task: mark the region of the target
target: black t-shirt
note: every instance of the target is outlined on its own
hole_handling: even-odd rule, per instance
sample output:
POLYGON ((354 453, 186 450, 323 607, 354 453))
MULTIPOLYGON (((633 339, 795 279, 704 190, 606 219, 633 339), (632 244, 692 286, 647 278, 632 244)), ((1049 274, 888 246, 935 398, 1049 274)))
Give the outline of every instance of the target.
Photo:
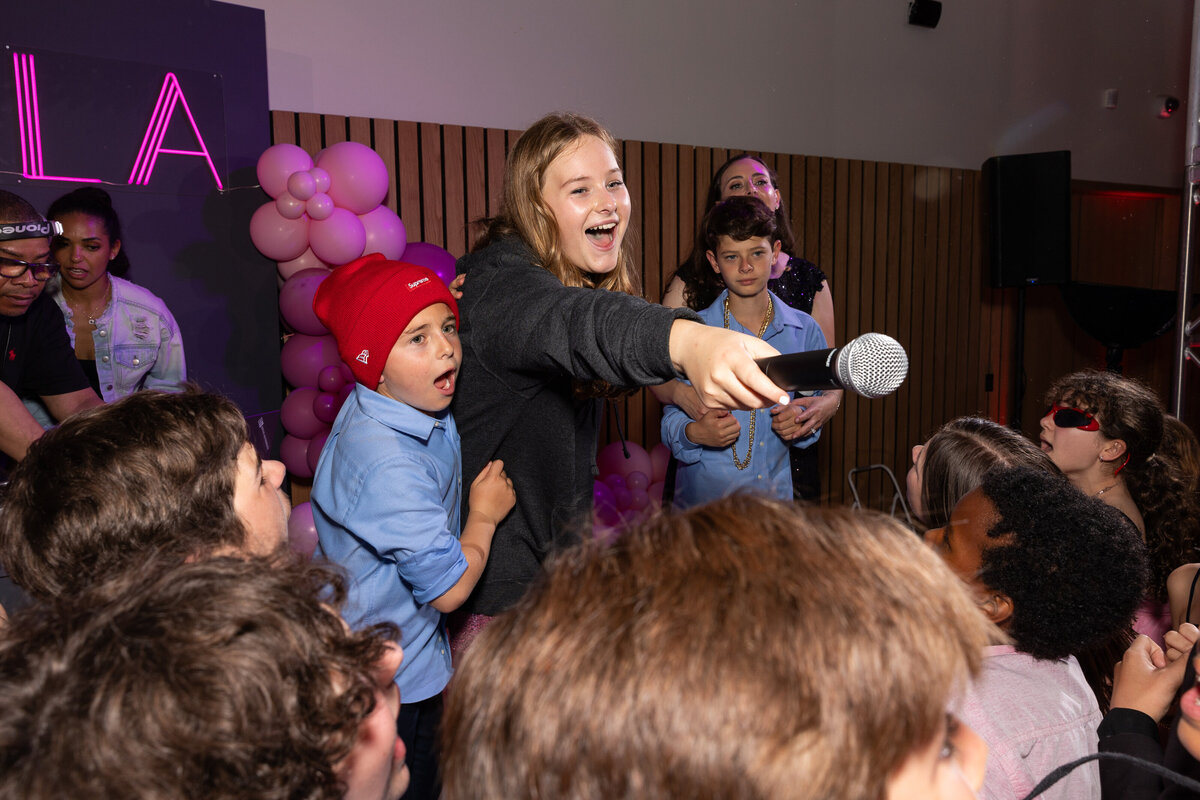
POLYGON ((40 396, 64 394, 88 388, 89 384, 76 358, 66 330, 64 317, 55 302, 43 292, 30 306, 26 313, 18 317, 0 316, 0 341, 5 345, 0 360, 0 380, 19 396, 40 396))

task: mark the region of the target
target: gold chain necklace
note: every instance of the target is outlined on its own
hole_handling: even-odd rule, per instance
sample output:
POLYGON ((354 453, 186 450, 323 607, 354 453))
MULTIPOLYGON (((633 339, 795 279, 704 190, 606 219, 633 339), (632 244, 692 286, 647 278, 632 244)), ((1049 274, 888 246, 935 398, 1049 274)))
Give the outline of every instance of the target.
POLYGON ((86 316, 89 324, 94 328, 97 327, 96 319, 101 316, 108 307, 111 301, 112 291, 112 280, 106 275, 107 285, 106 289, 99 312, 94 311, 95 306, 89 303, 82 312, 78 309, 68 300, 68 305, 70 305, 72 310, 72 315, 75 319, 81 316, 86 316))
MULTIPOLYGON (((757 409, 751 409, 751 416, 749 430, 749 438, 748 447, 744 461, 740 460, 736 453, 736 440, 730 447, 731 453, 735 466, 738 470, 744 470, 749 467, 753 453, 757 409)), ((768 294, 768 309, 758 332, 758 338, 763 338, 768 327, 774 316, 774 305, 768 294)), ((729 298, 727 294, 723 306, 723 327, 729 330, 729 298)))

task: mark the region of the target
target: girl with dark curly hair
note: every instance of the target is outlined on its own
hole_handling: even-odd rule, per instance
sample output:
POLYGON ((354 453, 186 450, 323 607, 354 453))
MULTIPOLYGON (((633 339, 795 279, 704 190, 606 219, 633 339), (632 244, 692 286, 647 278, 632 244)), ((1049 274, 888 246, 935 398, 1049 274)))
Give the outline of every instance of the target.
MULTIPOLYGON (((991 752, 982 797, 1023 798, 1052 768, 1097 751, 1096 727, 1102 719, 1100 708, 1075 656, 1104 644, 1127 628, 1145 591, 1147 564, 1145 545, 1130 522, 1106 504, 1082 494, 1063 477, 1039 469, 1000 467, 986 473, 980 486, 957 503, 948 526, 929 530, 924 538, 974 591, 981 611, 1010 636, 1012 644, 988 647, 982 676, 970 689, 961 717, 987 741, 991 752)), ((1091 763, 1063 781, 1060 797, 1099 797, 1099 770, 1091 763)))
POLYGON ((1110 372, 1082 371, 1058 379, 1045 394, 1049 410, 1041 421, 1040 446, 1078 489, 1122 511, 1142 533, 1150 553, 1151 577, 1147 601, 1139 611, 1135 629, 1162 644, 1162 636, 1171 625, 1168 605, 1167 578, 1176 567, 1195 560, 1200 537, 1196 528, 1197 500, 1174 462, 1158 455, 1163 439, 1165 410, 1156 394, 1142 383, 1110 372))

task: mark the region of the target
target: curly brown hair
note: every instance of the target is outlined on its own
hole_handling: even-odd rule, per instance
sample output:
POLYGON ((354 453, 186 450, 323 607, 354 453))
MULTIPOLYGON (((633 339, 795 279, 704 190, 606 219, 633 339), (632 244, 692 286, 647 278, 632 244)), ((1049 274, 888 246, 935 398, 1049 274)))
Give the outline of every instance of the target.
POLYGON ((1200 514, 1196 499, 1176 460, 1156 455, 1163 441, 1165 410, 1157 394, 1142 382, 1110 372, 1087 369, 1056 380, 1046 393, 1046 403, 1072 406, 1091 413, 1100 424, 1100 434, 1109 440, 1122 440, 1129 458, 1119 473, 1144 519, 1151 562, 1150 594, 1162 602, 1167 599, 1166 581, 1171 571, 1182 564, 1197 561, 1200 544, 1200 530, 1197 525, 1200 514))
POLYGON ((136 569, 143 558, 155 552, 178 561, 244 545, 247 533, 234 508, 236 460, 247 439, 246 420, 232 400, 192 387, 176 394, 146 390, 71 417, 32 444, 26 457, 13 469, 3 500, 4 514, 0 516, 0 559, 16 583, 38 599, 80 592, 90 584, 127 569, 136 569))
POLYGON ((142 799, 166 797, 320 799, 342 798, 346 788, 336 772, 337 763, 351 751, 361 724, 375 706, 373 666, 381 657, 393 632, 384 626, 353 634, 327 603, 338 605, 344 597, 343 582, 327 569, 294 561, 280 564, 264 559, 217 558, 194 563, 160 565, 143 575, 124 574, 79 594, 39 604, 13 616, 0 647, 0 798, 31 800, 71 797, 142 799))

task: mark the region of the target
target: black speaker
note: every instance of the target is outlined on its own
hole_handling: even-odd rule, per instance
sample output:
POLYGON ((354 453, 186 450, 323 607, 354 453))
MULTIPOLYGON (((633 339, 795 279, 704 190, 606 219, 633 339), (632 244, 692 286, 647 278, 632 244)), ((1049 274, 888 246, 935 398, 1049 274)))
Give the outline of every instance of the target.
POLYGON ((1070 258, 1070 151, 999 156, 988 159, 982 166, 982 218, 985 241, 985 267, 990 273, 992 286, 998 288, 1013 287, 1032 284, 1064 284, 1069 280, 1070 258))
POLYGON ((930 28, 936 28, 939 22, 942 11, 942 3, 938 0, 914 0, 909 4, 908 13, 908 24, 930 28))

